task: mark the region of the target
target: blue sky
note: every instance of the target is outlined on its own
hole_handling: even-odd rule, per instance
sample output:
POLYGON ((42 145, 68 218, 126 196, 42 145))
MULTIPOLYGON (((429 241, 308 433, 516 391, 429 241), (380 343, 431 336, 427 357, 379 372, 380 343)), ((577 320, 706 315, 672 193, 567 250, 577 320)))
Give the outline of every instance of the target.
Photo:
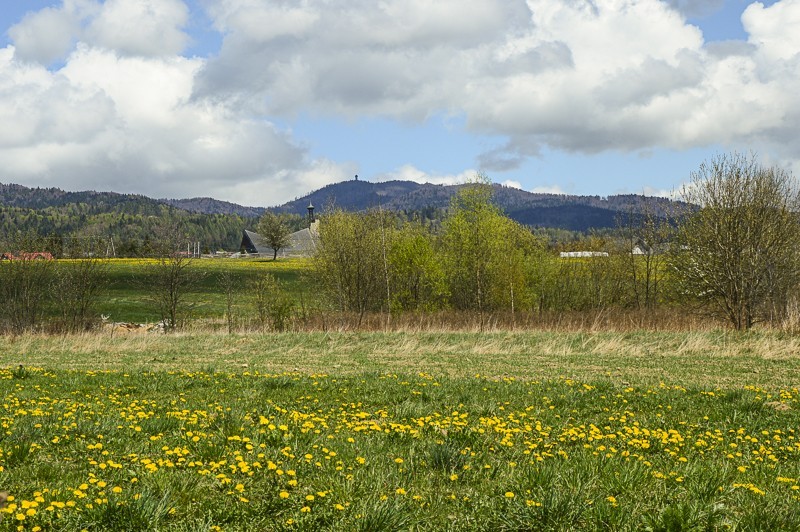
POLYGON ((666 194, 679 188, 703 161, 722 151, 753 150, 767 163, 800 170, 800 106, 795 95, 800 91, 800 0, 750 2, 743 0, 601 0, 569 3, 558 0, 385 1, 352 0, 344 4, 258 0, 29 0, 6 2, 0 14, 0 182, 139 193, 157 197, 211 196, 250 205, 271 206, 356 174, 367 180, 407 179, 454 184, 482 171, 495 181, 533 191, 602 195, 621 193, 666 194))

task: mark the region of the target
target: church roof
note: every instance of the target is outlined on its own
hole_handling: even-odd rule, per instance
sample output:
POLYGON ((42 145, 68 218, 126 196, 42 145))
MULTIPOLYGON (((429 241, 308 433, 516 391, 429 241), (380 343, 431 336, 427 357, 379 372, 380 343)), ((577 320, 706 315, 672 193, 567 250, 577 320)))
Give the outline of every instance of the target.
MULTIPOLYGON (((286 247, 279 250, 279 256, 310 256, 315 253, 318 241, 318 225, 319 221, 315 221, 310 228, 302 229, 289 235, 289 243, 286 247)), ((249 253, 252 254, 272 255, 273 251, 269 246, 261 235, 252 231, 244 230, 241 247, 249 253)))

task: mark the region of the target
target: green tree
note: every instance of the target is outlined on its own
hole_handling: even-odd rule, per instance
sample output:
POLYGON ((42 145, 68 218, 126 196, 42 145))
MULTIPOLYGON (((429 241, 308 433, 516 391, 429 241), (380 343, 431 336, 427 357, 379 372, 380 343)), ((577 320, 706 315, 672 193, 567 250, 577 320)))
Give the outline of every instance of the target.
POLYGON ((391 311, 432 311, 445 307, 448 294, 444 269, 435 250, 432 235, 419 222, 409 222, 394 233, 388 255, 391 289, 391 311))
POLYGON ((255 299, 254 303, 257 317, 263 330, 269 326, 274 332, 282 332, 287 329, 291 321, 295 305, 294 301, 287 292, 282 282, 270 273, 266 272, 259 275, 255 281, 254 286, 255 299))
POLYGON ((442 237, 442 254, 445 267, 451 303, 455 308, 483 312, 498 309, 516 310, 531 305, 531 264, 542 252, 542 245, 529 231, 507 217, 492 202, 493 189, 487 177, 479 175, 475 181, 466 185, 452 198, 448 215, 443 224, 442 237))
POLYGON ((680 221, 672 267, 684 294, 706 304, 707 308, 727 319, 738 330, 747 330, 757 322, 774 318, 784 314, 788 295, 800 282, 800 223, 797 216, 800 211, 800 190, 792 176, 781 168, 760 166, 755 157, 735 153, 715 157, 692 174, 690 184, 683 189, 683 200, 696 207, 685 214, 680 221))
POLYGON ((336 209, 326 213, 320 225, 319 236, 319 244, 314 259, 314 268, 315 276, 322 288, 331 298, 339 310, 359 313, 359 325, 366 312, 379 310, 385 306, 387 295, 387 271, 384 250, 391 247, 391 231, 383 225, 391 223, 391 219, 383 213, 376 211, 364 213, 351 213, 336 209))
POLYGON ((443 224, 442 244, 450 294, 453 306, 459 309, 474 309, 482 312, 488 308, 488 289, 491 284, 493 249, 503 215, 498 207, 492 203, 492 192, 491 183, 483 176, 478 176, 478 180, 465 186, 451 199, 450 210, 443 224))
POLYGON ((278 215, 268 211, 263 214, 259 221, 256 228, 266 244, 274 251, 273 260, 276 260, 278 251, 289 245, 290 241, 291 228, 288 222, 283 215, 278 215))

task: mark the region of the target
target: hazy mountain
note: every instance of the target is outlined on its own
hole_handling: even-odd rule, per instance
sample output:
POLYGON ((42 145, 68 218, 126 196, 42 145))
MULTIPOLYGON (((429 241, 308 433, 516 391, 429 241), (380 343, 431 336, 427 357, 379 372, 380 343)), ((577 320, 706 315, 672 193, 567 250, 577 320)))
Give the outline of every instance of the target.
POLYGON ((31 188, 15 184, 6 184, 0 183, 0 205, 31 209, 40 209, 48 207, 59 207, 70 204, 88 204, 101 208, 112 208, 122 206, 126 204, 147 205, 152 207, 162 204, 163 202, 140 195, 90 191, 70 192, 55 188, 31 188))
MULTIPOLYGON (((121 256, 136 256, 148 253, 157 227, 164 224, 179 224, 190 240, 201 242, 202 250, 238 249, 243 228, 255 225, 256 217, 240 216, 239 214, 192 212, 171 205, 167 202, 137 195, 90 191, 68 192, 55 188, 30 188, 13 184, 0 184, 0 243, 7 236, 21 232, 47 236, 51 252, 60 256, 59 242, 66 237, 86 238, 114 242, 116 253, 121 256)), ((225 205, 227 203, 211 200, 205 204, 209 209, 217 203, 225 205)), ((233 210, 238 206, 230 207, 228 203, 226 208, 233 210)))
MULTIPOLYGON (((558 228, 580 231, 615 227, 619 213, 640 212, 646 207, 660 216, 675 208, 676 203, 664 198, 645 197, 638 195, 615 195, 606 197, 534 193, 494 184, 494 200, 508 216, 525 225, 558 228)), ((258 218, 267 208, 247 207, 211 198, 171 199, 154 199, 139 195, 89 191, 69 192, 54 188, 30 188, 19 185, 0 183, 0 206, 28 209, 62 208, 74 204, 84 205, 90 215, 109 212, 159 216, 165 209, 202 215, 236 216, 246 219, 258 218)), ((388 210, 412 212, 434 212, 438 209, 446 209, 452 196, 464 185, 443 185, 423 184, 407 181, 392 181, 377 183, 351 180, 329 185, 269 210, 304 215, 309 204, 313 204, 318 214, 331 206, 353 211, 380 207, 388 210)))
MULTIPOLYGON (((616 226, 620 213, 644 211, 646 206, 657 215, 663 216, 676 207, 676 203, 664 198, 635 195, 615 195, 607 197, 533 193, 518 189, 494 184, 494 201, 511 218, 525 225, 560 228, 578 231, 585 231, 591 228, 611 228, 616 226)), ((442 185, 422 184, 406 181, 393 181, 378 183, 359 181, 348 181, 329 185, 270 210, 304 214, 309 204, 313 204, 318 214, 330 205, 349 211, 357 211, 379 207, 389 210, 402 211, 421 211, 427 209, 443 209, 448 207, 451 198, 463 185, 442 185)))
MULTIPOLYGON (((425 191, 445 188, 440 186, 428 184, 420 184, 409 181, 393 181, 377 183, 351 180, 328 185, 294 200, 271 209, 281 212, 301 213, 305 212, 309 204, 313 204, 316 210, 320 212, 326 208, 333 206, 350 211, 358 211, 381 206, 386 208, 399 210, 405 208, 398 206, 399 199, 417 193, 421 190, 425 191)), ((441 190, 440 194, 444 201, 445 206, 453 192, 441 190)), ((424 201, 418 201, 414 204, 419 204, 424 201)))
POLYGON ((261 207, 248 207, 229 202, 206 197, 201 198, 179 199, 163 199, 159 200, 174 207, 191 212, 207 214, 235 214, 244 217, 259 217, 268 209, 261 207))

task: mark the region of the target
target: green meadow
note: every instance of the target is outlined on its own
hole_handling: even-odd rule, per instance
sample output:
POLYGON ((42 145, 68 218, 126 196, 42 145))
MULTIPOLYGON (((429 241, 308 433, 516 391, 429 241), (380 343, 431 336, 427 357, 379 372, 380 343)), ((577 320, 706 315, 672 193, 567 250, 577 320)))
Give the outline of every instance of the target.
POLYGON ((0 338, 0 385, 4 399, 0 411, 0 485, 9 495, 0 530, 771 530, 797 530, 800 511, 800 369, 797 338, 768 332, 744 334, 713 331, 690 333, 569 333, 545 332, 216 334, 208 332, 115 336, 98 333, 70 336, 25 335, 0 338))
MULTIPOLYGON (((253 304, 252 286, 260 273, 271 273, 285 285, 287 291, 297 300, 306 291, 304 277, 310 266, 309 259, 281 259, 277 261, 262 259, 237 259, 217 258, 191 261, 189 270, 198 277, 186 294, 186 301, 189 317, 196 319, 221 319, 226 312, 226 297, 221 281, 222 272, 229 272, 236 281, 236 305, 244 309, 253 304)), ((106 271, 107 285, 97 307, 98 312, 110 317, 112 321, 142 323, 159 321, 160 317, 148 299, 148 289, 153 271, 149 268, 155 261, 151 259, 113 259, 108 261, 106 271)))

